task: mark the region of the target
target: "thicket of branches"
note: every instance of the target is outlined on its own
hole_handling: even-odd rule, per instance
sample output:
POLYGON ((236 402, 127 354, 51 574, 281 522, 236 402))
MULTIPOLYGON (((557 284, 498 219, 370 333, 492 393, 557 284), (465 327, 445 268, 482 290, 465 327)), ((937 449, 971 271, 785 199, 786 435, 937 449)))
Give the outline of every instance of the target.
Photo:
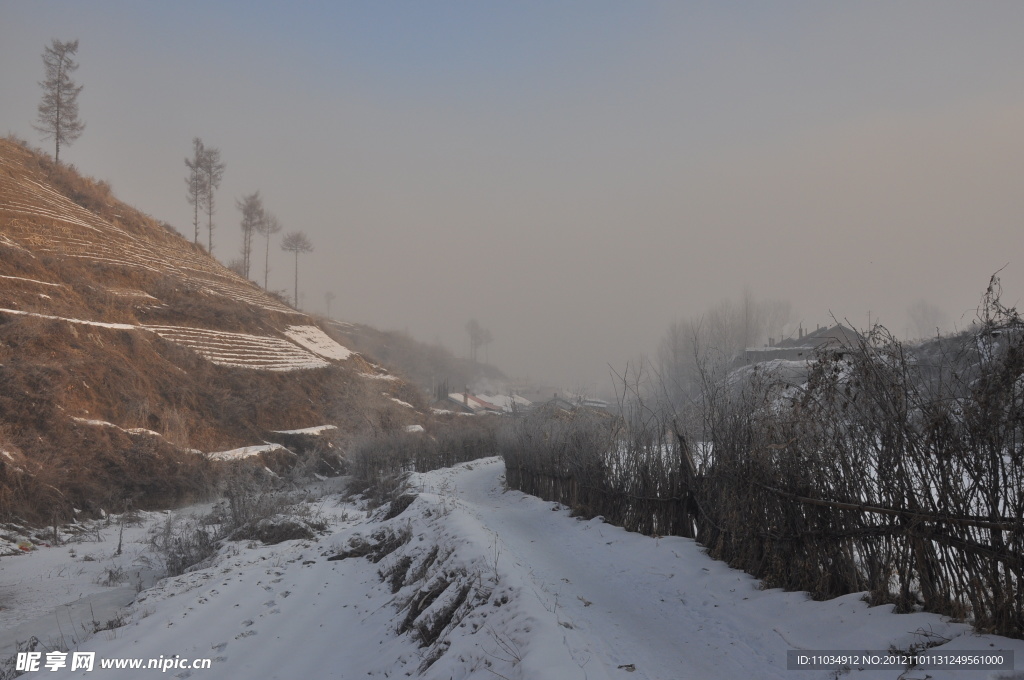
POLYGON ((691 468, 677 443, 663 436, 667 426, 666 412, 647 408, 641 399, 623 401, 626 410, 620 419, 583 409, 570 412, 540 409, 506 424, 498 434, 499 449, 506 462, 506 479, 509 487, 569 506, 575 514, 583 516, 602 516, 611 523, 645 534, 693 536, 692 520, 688 511, 691 468))
POLYGON ((383 429, 353 441, 345 456, 346 472, 352 476, 351 489, 381 503, 394 499, 405 487, 405 480, 409 472, 424 472, 495 455, 497 451, 495 419, 488 417, 474 418, 459 418, 446 422, 435 423, 430 431, 412 432, 394 428, 383 429))
POLYGON ((695 535, 711 554, 764 580, 765 586, 804 590, 821 599, 864 590, 872 603, 893 603, 902 612, 921 608, 972 621, 979 630, 1024 638, 1024 325, 1015 309, 1002 306, 995 277, 980 306, 978 323, 969 331, 909 349, 879 326, 866 334, 856 346, 822 352, 811 362, 806 382, 787 381, 763 366, 730 374, 725 380, 707 372, 691 424, 687 427, 668 410, 646 405, 641 392, 626 381, 623 418, 600 421, 584 413, 560 417, 539 413, 509 425, 499 440, 509 485, 647 534, 695 535))

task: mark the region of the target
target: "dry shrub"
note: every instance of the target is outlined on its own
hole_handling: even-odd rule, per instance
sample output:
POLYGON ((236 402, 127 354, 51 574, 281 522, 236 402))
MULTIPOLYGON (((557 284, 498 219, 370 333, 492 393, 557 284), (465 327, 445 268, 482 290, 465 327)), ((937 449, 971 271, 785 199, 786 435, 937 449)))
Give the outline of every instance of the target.
POLYGON ((434 423, 429 431, 412 433, 396 429, 358 437, 352 441, 345 456, 346 470, 352 477, 351 490, 364 494, 373 502, 381 504, 395 500, 403 493, 406 474, 414 471, 423 472, 494 455, 497 451, 496 429, 499 421, 490 417, 464 418, 444 423, 434 423))

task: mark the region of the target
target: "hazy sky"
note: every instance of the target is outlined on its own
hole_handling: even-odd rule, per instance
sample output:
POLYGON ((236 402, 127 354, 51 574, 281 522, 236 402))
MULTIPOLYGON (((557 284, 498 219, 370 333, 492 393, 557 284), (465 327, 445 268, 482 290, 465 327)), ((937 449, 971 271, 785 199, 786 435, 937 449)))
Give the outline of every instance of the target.
MULTIPOLYGON (((908 330, 907 307, 921 298, 943 309, 953 325, 969 322, 990 275, 1002 266, 1008 303, 1018 303, 1024 280, 1024 2, 599 2, 216 2, 0 0, 0 129, 44 145, 33 128, 43 72, 41 53, 51 39, 79 39, 80 111, 86 131, 61 157, 88 174, 110 182, 119 198, 190 233, 184 163, 194 135, 221 149, 227 168, 220 191, 214 254, 224 261, 237 257, 241 239, 235 199, 258 188, 287 231, 304 229, 317 249, 302 261, 300 280, 306 309, 323 312, 325 291, 334 291, 333 315, 467 351, 465 323, 474 316, 495 336, 488 357, 512 375, 597 389, 612 367, 654 350, 668 325, 749 288, 759 297, 789 299, 807 327, 829 322, 830 313, 862 326, 878 318, 900 336, 908 330)), ((291 261, 273 243, 271 288, 291 291, 291 261)))

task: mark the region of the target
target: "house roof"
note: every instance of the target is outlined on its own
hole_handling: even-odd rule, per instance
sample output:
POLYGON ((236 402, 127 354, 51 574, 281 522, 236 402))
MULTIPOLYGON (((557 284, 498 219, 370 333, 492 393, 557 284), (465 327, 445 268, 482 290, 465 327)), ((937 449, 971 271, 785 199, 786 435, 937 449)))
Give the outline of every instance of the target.
POLYGON ((783 348, 814 348, 829 344, 838 344, 844 346, 854 346, 860 339, 860 335, 855 331, 841 324, 837 324, 831 327, 823 327, 807 333, 798 338, 788 338, 777 343, 772 347, 783 348))
POLYGON ((470 393, 450 393, 448 396, 450 400, 462 405, 467 406, 475 412, 484 411, 490 411, 501 412, 501 408, 470 393))
POLYGON ((470 395, 477 400, 485 402, 502 411, 508 413, 512 412, 517 409, 526 409, 533 405, 531 401, 517 395, 470 395))

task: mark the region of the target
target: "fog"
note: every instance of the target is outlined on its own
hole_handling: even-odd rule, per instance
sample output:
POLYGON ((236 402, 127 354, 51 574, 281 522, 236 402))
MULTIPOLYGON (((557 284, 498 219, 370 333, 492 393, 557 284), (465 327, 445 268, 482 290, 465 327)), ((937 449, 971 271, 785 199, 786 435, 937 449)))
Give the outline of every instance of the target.
MULTIPOLYGON (((214 255, 225 262, 238 257, 241 234, 235 200, 258 189, 285 231, 305 230, 316 250, 300 259, 301 307, 322 314, 330 291, 332 316, 410 333, 468 356, 467 320, 475 318, 493 334, 486 357, 514 377, 601 392, 611 369, 653 353, 670 325, 748 290, 760 299, 787 300, 805 328, 844 318, 859 328, 879 320, 899 336, 916 334, 923 309, 950 328, 968 325, 991 274, 1001 269, 1008 304, 1017 304, 1024 282, 1020 232, 1024 210, 1024 4, 1003 2, 786 3, 438 2, 311 3, 189 2, 157 3, 5 0, 0 9, 0 134, 11 133, 52 151, 33 129, 43 73, 41 53, 51 39, 77 40, 83 135, 60 158, 111 184, 117 197, 191 234, 185 163, 194 136, 219 149, 227 167, 218 195, 214 255)), ((272 242, 270 288, 292 294, 292 259, 272 242)))

